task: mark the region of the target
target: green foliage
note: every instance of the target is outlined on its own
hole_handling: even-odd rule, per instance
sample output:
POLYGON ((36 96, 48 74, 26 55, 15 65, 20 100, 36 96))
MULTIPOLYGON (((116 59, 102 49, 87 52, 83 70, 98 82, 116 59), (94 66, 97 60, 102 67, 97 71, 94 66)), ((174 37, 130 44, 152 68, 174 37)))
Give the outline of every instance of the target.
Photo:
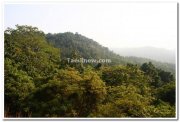
POLYGON ((154 117, 158 118, 156 117, 175 117, 175 106, 172 106, 165 102, 161 101, 160 102, 158 105, 154 106, 155 105, 147 106, 146 109, 147 113, 148 111, 148 116, 154 117))
POLYGON ((172 72, 167 72, 157 68, 150 62, 148 63, 146 63, 142 64, 141 69, 144 73, 145 71, 145 74, 151 77, 151 81, 152 85, 156 86, 154 87, 159 87, 163 85, 164 84, 168 83, 175 80, 174 76, 170 73, 172 72))
POLYGON ((18 70, 16 65, 14 64, 13 63, 10 59, 6 58, 5 61, 5 110, 7 110, 6 113, 7 116, 11 116, 14 117, 14 115, 18 116, 23 116, 21 115, 20 114, 21 112, 25 112, 24 113, 23 117, 24 116, 26 116, 26 114, 24 106, 24 101, 26 98, 35 88, 34 81, 33 83, 32 78, 27 75, 27 73, 21 70, 18 70), (8 111, 9 110, 11 111, 8 111))
POLYGON ((137 68, 139 67, 133 66, 134 67, 126 66, 117 66, 113 67, 107 67, 106 69, 106 67, 102 69, 102 76, 103 82, 104 80, 107 84, 108 85, 113 85, 111 86, 116 85, 114 86, 119 85, 125 84, 127 83, 137 85, 139 86, 143 84, 144 82, 144 84, 148 83, 143 81, 147 80, 147 77, 145 80, 145 78, 142 71, 137 68))
POLYGON ((5 32, 5 53, 5 105, 7 109, 5 117, 6 116, 24 116, 23 113, 24 109, 22 106, 26 103, 23 103, 24 99, 34 90, 36 85, 37 86, 42 83, 43 79, 46 79, 54 74, 59 66, 59 50, 47 44, 44 33, 36 28, 29 26, 21 26, 17 25, 15 29, 7 29, 5 32))
POLYGON ((106 92, 104 83, 102 82, 98 76, 94 73, 90 73, 81 75, 75 70, 71 68, 66 70, 61 70, 50 80, 39 88, 29 97, 29 101, 32 101, 27 105, 31 107, 32 115, 37 117, 41 116, 50 117, 64 117, 77 116, 81 116, 85 117, 88 116, 91 111, 95 111, 97 107, 98 104, 102 101, 104 96, 106 92))
POLYGON ((151 77, 151 81, 150 81, 152 85, 156 87, 160 87, 162 85, 162 81, 160 80, 160 76, 158 75, 158 71, 155 67, 151 62, 147 63, 142 64, 141 69, 141 70, 145 72, 145 74, 150 76, 151 77))
MULTIPOLYGON (((142 95, 141 93, 141 89, 140 89, 135 86, 131 85, 125 86, 126 85, 122 85, 118 86, 109 88, 107 100, 105 104, 100 105, 97 113, 95 113, 96 115, 101 117, 105 116, 110 117, 144 117, 148 116, 148 114, 144 108, 147 106, 151 105, 150 104, 153 100, 153 98, 147 94, 146 95, 142 95)), ((148 92, 148 89, 145 90, 148 92)))
POLYGON ((17 29, 9 29, 5 31, 5 58, 8 58, 13 60, 13 62, 17 64, 19 69, 20 69, 28 73, 29 76, 34 77, 43 77, 48 75, 52 73, 52 71, 56 68, 58 68, 58 65, 54 65, 59 63, 59 50, 47 44, 47 42, 45 40, 44 33, 40 31, 36 28, 29 26, 20 26, 16 25, 17 29))
POLYGON ((169 104, 175 105, 175 95, 176 97, 175 90, 176 92, 175 88, 176 90, 175 86, 175 82, 171 82, 169 83, 164 85, 160 88, 158 90, 158 98, 162 100, 171 103, 169 104))
MULTIPOLYGON (((89 39, 79 34, 68 33, 50 34, 45 35, 43 32, 34 27, 28 26, 21 26, 17 25, 15 29, 7 29, 5 32, 5 77, 5 117, 175 117, 175 80, 174 73, 166 71, 154 64, 154 62, 144 63, 144 58, 143 60, 136 58, 121 57, 115 54, 91 39, 89 39), (112 59, 113 63, 112 65, 99 64, 93 65, 85 65, 81 63, 68 63, 66 58, 108 58, 112 59), (51 46, 55 45, 61 49, 51 46), (61 60, 60 57, 60 49, 61 51, 61 60)), ((165 66, 163 63, 161 66, 165 66)))
POLYGON ((170 73, 172 72, 168 72, 161 70, 159 70, 159 74, 158 74, 163 82, 167 83, 175 80, 174 76, 170 73))
POLYGON ((41 116, 48 117, 52 117, 78 116, 79 113, 78 108, 80 100, 84 90, 81 84, 82 79, 77 71, 71 69, 69 70, 61 70, 57 73, 55 74, 53 78, 48 81, 49 82, 45 84, 40 87, 29 97, 29 101, 31 101, 28 106, 31 106, 32 115, 37 117, 41 116))
POLYGON ((71 57, 71 53, 75 50, 76 50, 78 54, 82 57, 87 58, 110 58, 110 55, 113 54, 111 57, 115 54, 114 53, 109 51, 108 48, 103 47, 99 44, 91 39, 88 38, 76 33, 77 34, 74 34, 70 32, 65 32, 67 33, 50 34, 50 33, 46 35, 47 41, 52 44, 56 47, 61 48, 62 52, 61 53, 62 58, 69 58, 71 57))

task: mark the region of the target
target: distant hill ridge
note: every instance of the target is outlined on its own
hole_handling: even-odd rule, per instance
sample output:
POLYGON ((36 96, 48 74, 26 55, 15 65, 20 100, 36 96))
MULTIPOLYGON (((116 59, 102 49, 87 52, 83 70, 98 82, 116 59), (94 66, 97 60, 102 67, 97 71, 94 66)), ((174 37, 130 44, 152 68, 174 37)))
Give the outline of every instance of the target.
POLYGON ((163 48, 147 47, 140 47, 138 48, 112 48, 113 51, 118 54, 124 56, 131 56, 140 57, 147 58, 158 61, 164 62, 171 63, 175 64, 175 51, 171 50, 168 50, 163 48))
MULTIPOLYGON (((81 57, 86 58, 96 58, 94 59, 102 58, 107 59, 107 58, 112 60, 112 65, 116 64, 120 64, 124 65, 128 63, 131 63, 140 65, 143 63, 151 61, 155 66, 164 70, 169 71, 174 73, 175 71, 175 64, 158 62, 151 59, 145 58, 140 58, 133 56, 121 56, 108 49, 108 48, 101 45, 97 42, 92 39, 86 37, 82 35, 77 33, 66 32, 64 33, 60 33, 52 34, 50 33, 46 34, 46 39, 48 42, 56 47, 61 49, 61 57, 63 58, 67 58, 71 57, 71 54, 75 49, 81 57)), ((147 54, 145 53, 147 52, 143 51, 144 54, 147 54)))

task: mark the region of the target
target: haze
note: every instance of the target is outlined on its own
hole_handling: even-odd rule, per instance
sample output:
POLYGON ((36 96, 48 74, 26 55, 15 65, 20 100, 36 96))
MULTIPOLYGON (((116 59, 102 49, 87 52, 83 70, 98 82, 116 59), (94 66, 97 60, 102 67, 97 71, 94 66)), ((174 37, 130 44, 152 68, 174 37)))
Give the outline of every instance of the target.
POLYGON ((54 33, 65 32, 69 31, 72 32, 77 32, 98 42, 102 45, 111 48, 141 47, 149 46, 154 47, 169 49, 171 50, 176 48, 177 38, 177 3, 165 3, 161 2, 151 3, 152 2, 144 3, 131 3, 121 2, 117 3, 103 2, 97 2, 83 3, 78 2, 74 3, 62 2, 63 3, 43 4, 6 4, 4 10, 4 30, 8 27, 14 28, 16 24, 23 25, 30 25, 35 26, 46 33, 54 33))

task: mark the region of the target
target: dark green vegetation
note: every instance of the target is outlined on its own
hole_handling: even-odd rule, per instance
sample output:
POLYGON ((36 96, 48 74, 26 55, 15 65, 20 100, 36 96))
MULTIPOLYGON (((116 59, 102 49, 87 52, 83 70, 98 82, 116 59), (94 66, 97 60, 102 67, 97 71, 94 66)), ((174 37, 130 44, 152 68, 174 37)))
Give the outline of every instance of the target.
POLYGON ((106 48, 91 40, 78 34, 67 33, 61 34, 45 34, 36 28, 29 26, 16 26, 16 29, 7 29, 5 32, 5 108, 5 117, 175 117, 175 83, 174 72, 169 72, 168 68, 173 68, 170 64, 165 64, 156 62, 156 66, 153 62, 143 63, 136 58, 133 61, 133 58, 122 57, 113 53, 106 48), (88 58, 110 58, 113 62, 110 64, 98 64, 94 65, 78 63, 76 64, 70 64, 65 61, 65 57, 77 58, 81 57, 88 58), (168 66, 164 69, 161 69, 157 66, 168 66))

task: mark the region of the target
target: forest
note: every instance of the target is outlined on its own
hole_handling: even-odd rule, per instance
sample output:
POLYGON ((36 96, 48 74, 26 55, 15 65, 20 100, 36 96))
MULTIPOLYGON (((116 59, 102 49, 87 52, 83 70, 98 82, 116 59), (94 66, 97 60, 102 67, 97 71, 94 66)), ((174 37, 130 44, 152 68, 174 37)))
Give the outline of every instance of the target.
POLYGON ((74 34, 70 32, 53 34, 49 33, 47 34, 35 27, 24 25, 16 25, 16 29, 7 28, 4 33, 4 98, 4 117, 117 117, 121 118, 138 117, 144 118, 149 117, 176 117, 176 93, 175 64, 164 63, 155 61, 149 59, 132 57, 124 57, 117 54, 93 40, 81 35, 77 33, 74 34), (68 63, 66 59, 66 58, 70 57, 74 59, 81 57, 86 58, 108 58, 112 60, 112 63, 108 64, 102 63, 94 64, 72 63, 68 63))

